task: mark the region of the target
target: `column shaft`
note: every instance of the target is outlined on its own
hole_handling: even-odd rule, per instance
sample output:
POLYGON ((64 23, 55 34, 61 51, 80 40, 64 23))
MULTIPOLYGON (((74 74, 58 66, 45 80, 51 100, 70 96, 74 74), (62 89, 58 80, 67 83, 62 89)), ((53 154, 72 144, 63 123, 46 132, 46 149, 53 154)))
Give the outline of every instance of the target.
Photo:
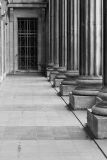
POLYGON ((97 4, 96 2, 96 38, 95 36, 96 42, 96 56, 95 60, 96 58, 95 65, 95 69, 96 67, 95 71, 95 75, 99 76, 97 75, 102 75, 102 62, 103 48, 103 43, 102 45, 103 39, 103 34, 102 30, 103 32, 102 28, 103 24, 102 25, 103 19, 102 13, 103 15, 102 10, 103 12, 102 5, 102 0, 96 0, 97 4))
POLYGON ((51 0, 49 0, 49 50, 48 61, 48 65, 51 66, 52 65, 52 61, 51 56, 52 58, 51 53, 51 0))
POLYGON ((53 36, 52 45, 52 52, 54 56, 53 55, 54 61, 53 71, 50 73, 50 81, 53 81, 56 75, 57 73, 58 75, 58 71, 57 71, 59 67, 59 59, 60 55, 59 57, 60 47, 60 12, 59 14, 60 10, 59 8, 60 6, 60 1, 58 0, 53 0, 52 3, 53 1, 52 5, 54 6, 52 12, 53 22, 52 20, 53 24, 52 22, 53 28, 53 34, 52 38, 53 36))
POLYGON ((68 28, 68 35, 67 39, 68 43, 67 58, 67 70, 65 74, 66 78, 61 84, 60 87, 60 91, 61 95, 68 95, 70 91, 72 91, 76 86, 76 80, 78 76, 79 73, 78 68, 78 64, 79 48, 78 50, 79 46, 79 36, 78 32, 79 26, 79 0, 68 0, 68 19, 67 17, 68 23, 67 22, 68 28))
POLYGON ((65 67, 65 58, 66 60, 65 55, 65 27, 66 23, 65 25, 66 18, 65 11, 66 13, 65 6, 66 3, 64 3, 68 0, 60 0, 60 59, 59 63, 60 67, 65 67))
POLYGON ((68 0, 68 45, 67 60, 67 69, 69 70, 73 70, 73 65, 74 61, 73 63, 74 55, 74 0, 68 0))
MULTIPOLYGON (((103 72, 104 70, 103 76, 103 80, 104 86, 100 92, 99 91, 98 97, 100 98, 100 102, 98 103, 97 101, 96 105, 93 106, 92 109, 88 110, 87 113, 87 122, 88 126, 93 134, 94 134, 95 138, 100 139, 107 138, 107 43, 106 45, 107 41, 107 2, 106 0, 102 1, 104 2, 103 9, 104 9, 103 13, 104 19, 104 29, 103 34, 104 38, 103 45, 103 72)), ((98 39, 101 35, 100 28, 102 26, 98 25, 101 23, 101 18, 102 20, 101 16, 98 20, 97 18, 98 26, 97 31, 97 35, 98 39)), ((102 8, 102 5, 100 0, 98 0, 98 5, 96 10, 96 14, 97 12, 100 17, 98 10, 98 9, 102 8)), ((97 39, 97 44, 101 45, 100 44, 102 43, 98 40, 97 39)), ((100 69, 98 66, 97 74, 98 72, 99 74, 100 69)), ((99 55, 100 49, 100 48, 99 48, 98 53, 99 55)))
POLYGON ((93 77, 94 73, 94 67, 95 69, 94 64, 94 62, 95 58, 94 60, 95 56, 95 29, 96 31, 95 24, 95 10, 96 8, 95 7, 96 3, 95 5, 95 0, 90 0, 89 3, 90 10, 89 21, 89 32, 90 30, 89 39, 88 37, 86 38, 90 40, 89 41, 90 51, 88 47, 88 51, 89 55, 88 53, 89 57, 87 59, 87 65, 88 63, 87 69, 88 75, 92 75, 93 77))
POLYGON ((81 40, 80 49, 80 75, 83 76, 101 76, 102 74, 101 65, 102 65, 101 61, 102 57, 102 7, 101 9, 102 4, 102 0, 84 0, 80 2, 82 3, 81 5, 82 7, 83 11, 81 9, 81 29, 80 36, 81 40), (86 6, 82 6, 83 5, 85 5, 86 6), (83 9, 83 8, 84 7, 86 8, 83 9), (85 15, 82 15, 83 14, 85 15))
POLYGON ((55 28, 55 40, 54 38, 55 42, 54 41, 55 45, 54 59, 54 63, 56 67, 59 67, 59 0, 55 0, 55 5, 54 3, 55 7, 55 24, 54 22, 55 28))
POLYGON ((64 74, 67 67, 67 46, 68 48, 67 43, 67 16, 68 16, 67 12, 67 8, 68 0, 59 0, 59 7, 60 5, 59 12, 59 64, 58 73, 55 78, 54 81, 54 86, 59 86, 61 82, 65 77, 65 75, 64 74))
POLYGON ((89 36, 88 38, 89 34, 89 0, 81 0, 80 5, 80 75, 88 75, 88 64, 89 58, 88 60, 89 52, 89 36))
POLYGON ((67 61, 67 67, 68 71, 77 71, 78 69, 78 64, 79 48, 78 50, 79 46, 79 36, 78 32, 79 22, 79 0, 69 0, 68 5, 68 46, 67 61))
POLYGON ((78 63, 79 49, 79 40, 78 42, 79 39, 78 32, 78 28, 79 22, 78 15, 79 7, 78 9, 79 1, 80 0, 74 0, 74 59, 73 66, 73 70, 76 71, 78 70, 78 63))
POLYGON ((54 24, 55 16, 54 18, 55 14, 54 16, 55 11, 54 13, 55 6, 54 5, 54 0, 49 0, 49 61, 48 59, 49 62, 47 70, 47 77, 49 77, 51 72, 53 71, 54 61, 54 55, 55 51, 54 53, 55 50, 54 45, 55 41, 54 39, 55 37, 54 30, 55 24, 54 26, 55 22, 54 24))
POLYGON ((102 0, 81 0, 80 3, 80 76, 78 80, 77 79, 78 86, 72 92, 72 94, 70 94, 70 101, 71 105, 74 109, 77 108, 86 108, 91 107, 95 104, 96 100, 96 96, 101 88, 102 86, 102 40, 102 0), (76 100, 77 96, 80 100, 78 105, 78 102, 76 100), (75 100, 75 104, 71 102, 75 100), (99 14, 96 13, 100 12, 99 13, 99 14))
POLYGON ((54 32, 54 12, 55 14, 54 9, 54 0, 50 0, 52 1, 50 5, 51 5, 51 27, 50 25, 51 29, 51 59, 54 64, 54 41, 55 43, 54 38, 55 38, 54 35, 55 37, 54 32))

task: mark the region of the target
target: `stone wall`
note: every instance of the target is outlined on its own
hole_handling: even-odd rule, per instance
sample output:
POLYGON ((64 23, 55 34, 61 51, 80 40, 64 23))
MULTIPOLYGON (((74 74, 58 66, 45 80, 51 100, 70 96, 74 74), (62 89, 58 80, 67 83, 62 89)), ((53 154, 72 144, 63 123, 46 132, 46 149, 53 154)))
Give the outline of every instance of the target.
POLYGON ((47 0, 9 0, 10 3, 38 3, 47 2, 47 0))

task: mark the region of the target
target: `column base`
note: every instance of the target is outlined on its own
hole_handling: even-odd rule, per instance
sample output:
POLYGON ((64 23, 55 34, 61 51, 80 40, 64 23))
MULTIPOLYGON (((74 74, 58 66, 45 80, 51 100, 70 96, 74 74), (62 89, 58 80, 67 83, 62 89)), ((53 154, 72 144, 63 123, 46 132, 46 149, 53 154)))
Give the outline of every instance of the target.
POLYGON ((60 67, 57 69, 58 73, 55 77, 53 81, 53 86, 55 87, 59 87, 61 83, 66 77, 64 74, 66 70, 66 68, 64 67, 60 67))
POLYGON ((72 109, 76 110, 74 109, 83 109, 92 108, 93 106, 94 104, 95 106, 96 101, 96 97, 101 89, 102 87, 102 77, 101 79, 99 78, 85 77, 85 78, 78 80, 78 87, 74 88, 76 89, 71 92, 73 93, 70 93, 69 98, 69 105, 72 109))
POLYGON ((46 76, 49 78, 50 73, 53 71, 53 68, 47 68, 46 71, 46 76))
POLYGON ((54 86, 56 87, 60 87, 61 82, 66 78, 64 75, 59 75, 55 77, 54 80, 54 86))
POLYGON ((70 109, 77 110, 81 110, 85 109, 90 108, 96 103, 96 96, 90 96, 86 95, 88 96, 82 95, 84 96, 77 95, 73 95, 71 92, 69 95, 69 105, 70 109))
POLYGON ((68 96, 70 92, 71 92, 76 88, 77 84, 76 80, 77 80, 79 74, 78 71, 68 71, 65 73, 66 79, 61 83, 60 88, 60 94, 63 96, 68 96))
MULTIPOLYGON (((60 85, 60 92, 61 96, 68 96, 70 92, 71 92, 76 88, 77 84, 75 81, 73 81, 71 82, 70 80, 70 84, 64 84, 63 81, 60 85)), ((68 83, 68 82, 67 81, 67 83, 68 83)))
POLYGON ((87 114, 87 124, 89 128, 95 137, 95 138, 100 139, 102 139, 107 138, 107 116, 103 117, 105 116, 99 116, 92 113, 92 109, 88 109, 87 114))
POLYGON ((49 79, 50 72, 53 71, 53 63, 49 63, 46 69, 46 75, 49 79))
POLYGON ((54 81, 55 76, 58 74, 58 71, 52 71, 51 73, 50 71, 49 79, 50 81, 54 81))

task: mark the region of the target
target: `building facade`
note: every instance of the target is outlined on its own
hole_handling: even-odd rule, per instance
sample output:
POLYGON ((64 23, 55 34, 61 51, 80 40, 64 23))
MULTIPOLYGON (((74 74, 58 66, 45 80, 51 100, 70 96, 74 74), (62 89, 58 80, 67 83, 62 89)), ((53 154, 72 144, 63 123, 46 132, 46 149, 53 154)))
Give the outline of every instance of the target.
POLYGON ((60 87, 60 94, 63 95, 69 96, 69 106, 73 109, 88 109, 87 116, 88 122, 88 126, 97 138, 107 138, 107 105, 107 89, 106 91, 107 75, 106 67, 107 57, 106 37, 107 31, 107 4, 106 0, 28 0, 1 0, 1 23, 0 46, 1 51, 0 54, 0 70, 1 80, 8 74, 15 74, 18 72, 32 72, 39 71, 47 74, 52 82, 53 80, 54 86, 60 87))
POLYGON ((47 2, 45 1, 39 1, 35 0, 35 1, 6 1, 2 1, 2 6, 5 6, 1 8, 2 12, 1 13, 2 21, 1 19, 2 37, 2 48, 2 54, 5 55, 4 60, 4 65, 3 72, 7 74, 8 73, 14 73, 18 71, 28 71, 37 70, 41 71, 44 67, 45 66, 46 48, 46 26, 48 26, 46 18, 46 10, 48 6, 47 2))

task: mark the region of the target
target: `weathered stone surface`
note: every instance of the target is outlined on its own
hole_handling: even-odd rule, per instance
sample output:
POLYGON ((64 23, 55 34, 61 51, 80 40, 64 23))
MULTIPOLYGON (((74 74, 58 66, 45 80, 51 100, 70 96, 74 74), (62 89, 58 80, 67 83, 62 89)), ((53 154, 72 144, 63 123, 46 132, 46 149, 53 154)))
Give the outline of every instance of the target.
POLYGON ((88 126, 96 138, 103 139, 103 138, 107 138, 107 117, 106 116, 104 117, 105 116, 100 116, 93 114, 91 109, 88 109, 87 114, 87 122, 88 126))
POLYGON ((59 79, 55 78, 54 81, 54 85, 55 87, 59 87, 61 83, 63 80, 64 79, 59 79))
POLYGON ((57 73, 58 75, 58 71, 52 71, 49 76, 49 80, 52 81, 53 81, 56 75, 57 73))
POLYGON ((70 94, 69 93, 73 91, 75 89, 76 85, 72 84, 73 85, 62 85, 61 83, 60 88, 60 92, 62 96, 66 96, 70 94))
POLYGON ((50 74, 53 69, 51 69, 47 68, 46 75, 48 78, 50 74))
POLYGON ((10 3, 37 3, 46 2, 48 0, 28 0, 30 1, 26 0, 10 0, 10 3))
POLYGON ((77 95, 73 95, 71 92, 69 95, 69 105, 72 109, 76 110, 77 109, 84 109, 91 108, 96 102, 96 96, 87 96, 83 95, 85 96, 77 95))

